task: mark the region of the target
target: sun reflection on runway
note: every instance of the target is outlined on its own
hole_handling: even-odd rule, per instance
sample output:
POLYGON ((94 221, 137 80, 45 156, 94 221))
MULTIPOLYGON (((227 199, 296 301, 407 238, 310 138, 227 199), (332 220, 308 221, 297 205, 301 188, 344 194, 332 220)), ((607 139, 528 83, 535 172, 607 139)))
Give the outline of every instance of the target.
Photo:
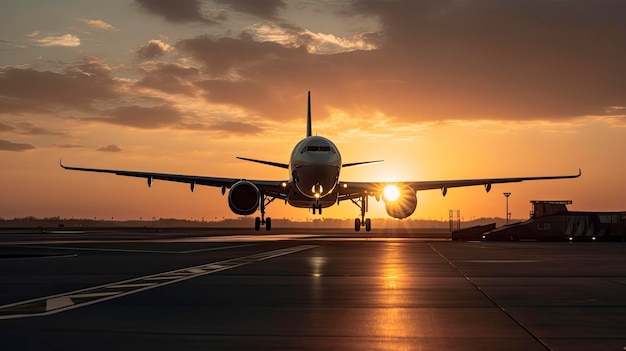
POLYGON ((405 298, 406 288, 403 282, 406 282, 406 275, 402 268, 401 257, 402 253, 400 251, 402 247, 400 243, 387 243, 384 249, 384 253, 381 258, 381 262, 379 274, 383 288, 380 293, 378 304, 382 310, 377 317, 377 327, 379 335, 385 337, 405 337, 410 336, 413 326, 407 325, 407 321, 411 320, 405 315, 406 311, 405 307, 406 303, 405 298))

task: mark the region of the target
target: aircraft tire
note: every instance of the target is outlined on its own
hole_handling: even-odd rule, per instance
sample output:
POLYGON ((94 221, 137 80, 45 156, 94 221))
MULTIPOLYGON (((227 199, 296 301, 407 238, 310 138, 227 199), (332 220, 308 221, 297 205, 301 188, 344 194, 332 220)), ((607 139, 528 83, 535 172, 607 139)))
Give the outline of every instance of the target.
POLYGON ((266 220, 265 227, 266 227, 266 231, 270 231, 272 226, 272 222, 270 217, 269 216, 266 220))
POLYGON ((355 226, 354 228, 356 232, 359 232, 361 227, 361 222, 359 218, 356 218, 355 221, 355 226))
POLYGON ((255 231, 259 231, 260 229, 261 224, 261 220, 260 217, 256 217, 255 220, 255 225, 254 227, 255 231))
POLYGON ((365 230, 368 232, 372 231, 371 230, 371 220, 372 219, 369 218, 365 219, 365 230))

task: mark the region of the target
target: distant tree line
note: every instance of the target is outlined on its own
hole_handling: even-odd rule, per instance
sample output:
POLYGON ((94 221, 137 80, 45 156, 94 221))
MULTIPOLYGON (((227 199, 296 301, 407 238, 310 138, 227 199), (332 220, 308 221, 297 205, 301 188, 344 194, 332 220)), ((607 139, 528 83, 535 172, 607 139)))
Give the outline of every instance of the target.
MULTIPOLYGON (((102 219, 95 218, 91 219, 84 218, 80 219, 69 218, 63 218, 59 216, 39 218, 31 216, 8 219, 0 218, 0 228, 72 228, 83 227, 87 228, 96 227, 102 228, 109 227, 113 228, 126 227, 147 227, 164 228, 187 227, 199 227, 247 228, 254 226, 254 217, 225 218, 220 220, 208 221, 193 219, 159 218, 126 220, 102 219)), ((285 218, 273 218, 274 227, 293 228, 348 228, 354 225, 353 219, 322 218, 299 220, 285 218)), ((397 220, 389 218, 372 218, 373 228, 449 228, 449 222, 441 220, 421 219, 409 219, 397 220)), ((505 224, 505 218, 477 218, 470 221, 461 221, 461 227, 463 228, 494 223, 498 226, 505 224)), ((512 220, 513 223, 522 220, 512 220)))

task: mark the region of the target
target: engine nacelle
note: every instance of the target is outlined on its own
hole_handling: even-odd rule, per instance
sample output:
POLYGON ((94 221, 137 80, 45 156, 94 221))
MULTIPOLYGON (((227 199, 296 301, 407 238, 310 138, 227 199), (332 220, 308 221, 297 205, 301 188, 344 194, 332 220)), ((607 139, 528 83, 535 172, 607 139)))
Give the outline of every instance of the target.
POLYGON ((417 204, 417 198, 415 190, 408 186, 401 186, 403 187, 398 187, 399 195, 397 199, 393 201, 387 200, 383 197, 383 200, 385 200, 385 208, 388 215, 394 218, 398 219, 402 219, 407 217, 413 214, 416 208, 417 204))
POLYGON ((248 181, 237 181, 230 189, 228 196, 228 203, 230 208, 235 214, 242 215, 249 215, 254 213, 258 209, 260 197, 258 188, 252 183, 248 181))

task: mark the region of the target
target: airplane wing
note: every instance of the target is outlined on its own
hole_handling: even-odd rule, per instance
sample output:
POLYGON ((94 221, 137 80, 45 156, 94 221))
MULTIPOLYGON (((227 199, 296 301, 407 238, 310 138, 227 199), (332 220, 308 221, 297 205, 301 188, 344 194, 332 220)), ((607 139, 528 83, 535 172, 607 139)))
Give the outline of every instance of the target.
POLYGON ((455 180, 419 181, 397 182, 341 182, 340 191, 340 200, 345 200, 359 197, 366 194, 374 196, 381 194, 385 186, 392 184, 402 186, 402 185, 409 186, 416 191, 435 189, 441 189, 445 197, 448 188, 484 185, 487 192, 491 189, 492 184, 522 182, 522 181, 543 180, 558 179, 577 178, 581 176, 580 168, 578 174, 572 175, 548 176, 524 177, 502 178, 491 178, 477 179, 455 180))
POLYGON ((191 191, 194 190, 195 185, 201 185, 217 187, 222 187, 223 191, 239 181, 246 180, 254 184, 261 190, 266 192, 266 195, 283 199, 287 197, 282 184, 286 181, 258 180, 254 180, 234 178, 209 177, 201 176, 146 172, 121 170, 103 169, 76 167, 65 166, 60 161, 60 166, 64 169, 69 170, 90 172, 107 173, 124 176, 143 178, 147 179, 148 186, 151 186, 153 180, 161 180, 191 184, 191 191))

